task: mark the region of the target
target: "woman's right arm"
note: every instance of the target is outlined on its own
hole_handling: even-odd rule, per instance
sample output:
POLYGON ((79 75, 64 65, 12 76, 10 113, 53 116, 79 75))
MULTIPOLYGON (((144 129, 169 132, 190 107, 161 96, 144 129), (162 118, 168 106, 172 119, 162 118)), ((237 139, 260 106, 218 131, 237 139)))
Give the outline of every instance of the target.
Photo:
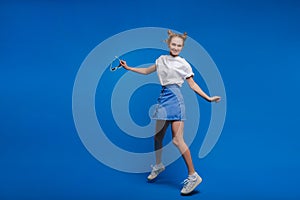
POLYGON ((222 99, 220 98, 222 97, 216 96, 211 97, 206 94, 199 86, 194 80, 193 77, 190 77, 186 79, 191 89, 193 90, 202 97, 206 100, 210 102, 218 102, 222 99))
POLYGON ((155 64, 150 66, 146 68, 135 68, 131 67, 126 64, 126 61, 122 60, 121 59, 120 64, 126 69, 137 73, 146 75, 151 73, 155 71, 156 71, 156 66, 155 64))

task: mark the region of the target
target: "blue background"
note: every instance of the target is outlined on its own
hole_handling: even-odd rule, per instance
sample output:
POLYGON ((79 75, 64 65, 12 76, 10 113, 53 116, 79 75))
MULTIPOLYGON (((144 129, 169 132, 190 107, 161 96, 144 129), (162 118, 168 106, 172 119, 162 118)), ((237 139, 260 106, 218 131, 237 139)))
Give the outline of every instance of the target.
MULTIPOLYGON (((295 0, 281 1, 192 1, 158 1, 118 1, 29 1, 25 2, 9 1, 1 1, 0 6, 0 96, 0 199, 166 199, 299 199, 300 159, 299 110, 300 34, 300 2, 295 0), (183 160, 179 159, 167 168, 156 183, 150 184, 146 182, 146 174, 132 174, 116 171, 104 165, 90 155, 81 142, 75 128, 72 115, 72 90, 77 71, 85 58, 92 49, 110 36, 129 29, 148 26, 169 28, 184 32, 200 43, 214 60, 221 74, 226 88, 228 107, 226 122, 220 139, 211 153, 205 159, 198 159, 197 155, 205 130, 200 129, 197 137, 191 148, 195 164, 204 181, 190 197, 180 197, 180 182, 187 177, 183 160)), ((209 105, 199 98, 201 108, 209 110, 209 105)), ((136 98, 141 98, 141 94, 137 91, 136 98)), ((203 114, 201 120, 207 120, 203 114)), ((198 77, 199 84, 203 85, 198 77)))

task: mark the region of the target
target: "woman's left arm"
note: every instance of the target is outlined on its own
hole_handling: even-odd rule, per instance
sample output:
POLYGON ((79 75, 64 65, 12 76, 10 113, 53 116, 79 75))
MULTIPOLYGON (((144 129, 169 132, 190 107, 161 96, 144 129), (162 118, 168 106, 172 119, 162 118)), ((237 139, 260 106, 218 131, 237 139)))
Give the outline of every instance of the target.
POLYGON ((211 97, 206 94, 199 86, 194 80, 192 76, 186 79, 188 83, 190 88, 193 90, 199 95, 206 100, 210 102, 218 102, 222 99, 220 98, 222 97, 216 96, 211 97))

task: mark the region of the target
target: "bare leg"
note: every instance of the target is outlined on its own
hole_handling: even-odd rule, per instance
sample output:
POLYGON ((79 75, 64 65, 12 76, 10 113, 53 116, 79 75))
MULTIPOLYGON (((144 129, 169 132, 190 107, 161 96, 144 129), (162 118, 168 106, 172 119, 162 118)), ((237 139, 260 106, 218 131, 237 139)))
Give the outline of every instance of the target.
POLYGON ((175 145, 179 150, 182 155, 185 162, 187 166, 189 175, 192 175, 195 171, 194 166, 192 160, 190 151, 184 140, 183 136, 184 122, 182 121, 173 121, 172 124, 172 132, 173 142, 175 145))
POLYGON ((166 132, 166 130, 169 124, 169 122, 164 120, 157 120, 156 123, 156 133, 154 139, 155 150, 156 158, 156 164, 157 164, 161 163, 162 157, 162 142, 166 132))

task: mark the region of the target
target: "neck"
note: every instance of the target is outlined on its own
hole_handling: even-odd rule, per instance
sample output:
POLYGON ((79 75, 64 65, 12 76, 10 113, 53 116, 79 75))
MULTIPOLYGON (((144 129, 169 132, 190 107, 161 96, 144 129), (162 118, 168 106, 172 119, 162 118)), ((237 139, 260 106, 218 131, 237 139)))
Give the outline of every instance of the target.
POLYGON ((170 52, 169 54, 173 57, 177 57, 179 55, 174 55, 170 52))

